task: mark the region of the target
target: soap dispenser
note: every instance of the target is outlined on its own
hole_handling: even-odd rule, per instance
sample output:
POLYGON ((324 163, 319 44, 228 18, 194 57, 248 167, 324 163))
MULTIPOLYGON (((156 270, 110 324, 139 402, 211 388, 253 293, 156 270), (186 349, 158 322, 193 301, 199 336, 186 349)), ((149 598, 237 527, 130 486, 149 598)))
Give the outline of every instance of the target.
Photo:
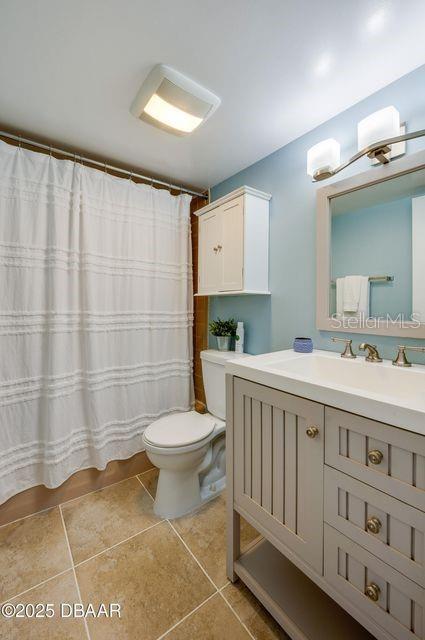
POLYGON ((235 353, 243 353, 244 351, 244 329, 243 322, 238 322, 237 325, 236 334, 235 349, 235 353))

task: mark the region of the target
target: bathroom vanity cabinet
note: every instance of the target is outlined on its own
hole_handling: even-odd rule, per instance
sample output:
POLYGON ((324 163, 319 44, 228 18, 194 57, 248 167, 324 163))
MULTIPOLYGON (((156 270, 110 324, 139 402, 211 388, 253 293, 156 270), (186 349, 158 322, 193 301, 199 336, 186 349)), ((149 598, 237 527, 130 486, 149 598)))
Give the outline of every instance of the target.
POLYGON ((233 581, 237 576, 248 586, 293 639, 301 640, 360 640, 373 637, 383 640, 425 640, 425 435, 380 422, 260 384, 235 375, 227 374, 227 464, 228 486, 228 575, 233 581), (239 544, 239 519, 241 515, 262 534, 262 539, 241 555, 239 544))
POLYGON ((206 206, 196 212, 199 219, 198 264, 198 295, 223 295, 268 294, 269 209, 270 195, 245 186, 206 206))

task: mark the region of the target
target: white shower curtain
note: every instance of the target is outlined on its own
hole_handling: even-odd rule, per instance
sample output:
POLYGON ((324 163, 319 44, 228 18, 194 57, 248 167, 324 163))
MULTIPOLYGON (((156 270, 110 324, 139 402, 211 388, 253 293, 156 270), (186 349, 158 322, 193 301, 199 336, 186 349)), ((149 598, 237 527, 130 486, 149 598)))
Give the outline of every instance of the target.
POLYGON ((102 469, 112 459, 126 459, 142 449, 141 434, 149 423, 168 412, 190 409, 192 400, 192 299, 189 195, 173 196, 168 192, 122 179, 70 162, 0 143, 0 504, 20 491, 39 484, 54 488, 78 470, 91 467, 102 469))

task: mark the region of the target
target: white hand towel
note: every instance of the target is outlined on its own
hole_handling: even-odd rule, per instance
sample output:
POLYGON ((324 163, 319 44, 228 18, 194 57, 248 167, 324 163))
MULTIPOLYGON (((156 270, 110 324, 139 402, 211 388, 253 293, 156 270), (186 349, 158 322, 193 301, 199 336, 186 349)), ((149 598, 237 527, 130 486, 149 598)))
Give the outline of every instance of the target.
POLYGON ((350 312, 353 313, 357 313, 359 310, 360 299, 362 286, 363 278, 362 276, 346 276, 344 283, 344 294, 343 307, 344 313, 350 312))
POLYGON ((370 298, 370 285, 368 276, 348 276, 336 279, 336 311, 338 317, 359 317, 368 318, 370 314, 369 312, 370 298))
POLYGON ((337 317, 342 317, 344 314, 344 288, 345 278, 341 277, 336 279, 336 309, 337 317))

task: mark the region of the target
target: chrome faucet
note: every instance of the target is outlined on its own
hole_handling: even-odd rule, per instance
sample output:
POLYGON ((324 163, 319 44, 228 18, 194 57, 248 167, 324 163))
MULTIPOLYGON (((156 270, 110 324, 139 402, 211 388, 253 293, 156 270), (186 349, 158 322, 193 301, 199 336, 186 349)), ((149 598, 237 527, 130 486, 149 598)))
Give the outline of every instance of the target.
POLYGON ((392 362, 393 366, 404 367, 411 367, 412 365, 408 360, 405 353, 407 350, 425 353, 425 347, 408 347, 404 345, 398 345, 398 352, 396 358, 392 362))
POLYGON ((363 351, 367 351, 366 362, 378 363, 382 362, 382 358, 381 358, 376 345, 372 345, 368 343, 363 343, 359 345, 359 349, 363 351))
POLYGON ((345 348, 341 355, 342 358, 353 359, 355 359, 357 356, 353 353, 352 348, 352 340, 350 339, 341 338, 337 337, 333 337, 330 339, 334 342, 341 342, 346 344, 345 348))

